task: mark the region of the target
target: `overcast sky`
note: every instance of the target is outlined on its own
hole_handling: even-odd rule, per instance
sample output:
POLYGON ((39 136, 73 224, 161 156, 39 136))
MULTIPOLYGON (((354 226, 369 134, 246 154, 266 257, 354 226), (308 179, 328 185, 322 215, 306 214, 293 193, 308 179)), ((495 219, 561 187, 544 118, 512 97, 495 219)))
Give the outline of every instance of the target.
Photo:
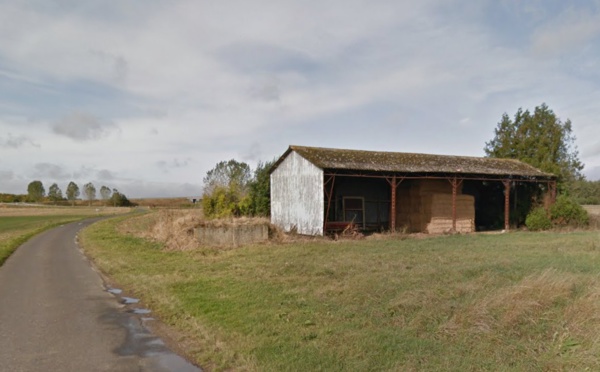
POLYGON ((187 0, 102 1, 90 0, 0 0, 0 193, 26 193, 27 183, 40 179, 46 188, 56 181, 64 192, 69 181, 117 188, 130 198, 156 196, 192 196, 201 194, 203 177, 217 162, 234 158, 252 165, 281 155, 290 144, 341 148, 479 156, 505 111, 512 117, 519 107, 532 110, 544 102, 564 121, 570 118, 587 179, 600 179, 600 1, 520 0, 323 0, 221 1, 187 0))

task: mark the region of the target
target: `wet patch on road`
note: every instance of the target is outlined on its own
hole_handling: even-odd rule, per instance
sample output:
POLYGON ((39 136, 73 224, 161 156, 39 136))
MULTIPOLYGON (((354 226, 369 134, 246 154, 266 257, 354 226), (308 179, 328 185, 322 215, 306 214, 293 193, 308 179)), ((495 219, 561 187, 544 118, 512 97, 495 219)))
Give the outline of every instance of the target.
POLYGON ((120 301, 121 303, 126 305, 131 304, 135 304, 139 303, 139 299, 128 297, 121 297, 120 301))
POLYGON ((132 313, 138 315, 146 315, 151 313, 151 310, 143 308, 135 308, 133 309, 127 310, 127 312, 132 313))
POLYGON ((119 355, 125 357, 129 357, 134 356, 140 358, 141 371, 150 371, 154 372, 167 371, 198 372, 202 372, 202 370, 190 363, 182 357, 176 354, 167 347, 163 340, 151 333, 145 326, 146 322, 154 321, 154 318, 145 316, 151 313, 150 309, 133 306, 139 303, 139 299, 125 296, 122 296, 123 290, 116 288, 107 287, 105 290, 114 295, 119 303, 122 304, 122 311, 114 310, 108 312, 101 318, 105 322, 114 324, 126 330, 125 340, 114 352, 119 355))
POLYGON ((117 295, 122 293, 122 290, 117 288, 108 288, 105 290, 109 293, 117 295))

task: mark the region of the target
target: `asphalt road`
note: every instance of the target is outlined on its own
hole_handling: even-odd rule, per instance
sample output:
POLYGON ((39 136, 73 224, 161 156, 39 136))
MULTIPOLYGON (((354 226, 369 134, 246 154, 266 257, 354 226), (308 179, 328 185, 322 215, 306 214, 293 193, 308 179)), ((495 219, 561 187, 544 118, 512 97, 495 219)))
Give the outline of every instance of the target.
POLYGON ((201 371, 169 350, 159 338, 153 335, 144 327, 140 316, 128 313, 117 297, 107 291, 101 278, 78 248, 76 241, 77 231, 95 220, 69 224, 46 232, 30 240, 19 248, 0 268, 0 371, 167 371, 201 371))

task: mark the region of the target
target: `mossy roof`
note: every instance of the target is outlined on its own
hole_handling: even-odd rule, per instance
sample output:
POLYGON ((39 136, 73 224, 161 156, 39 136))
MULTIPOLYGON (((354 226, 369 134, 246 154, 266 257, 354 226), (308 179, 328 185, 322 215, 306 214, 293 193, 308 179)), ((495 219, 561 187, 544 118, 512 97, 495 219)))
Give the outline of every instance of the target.
POLYGON ((492 176, 511 176, 533 178, 551 179, 555 177, 521 161, 510 159, 424 154, 418 153, 388 152, 325 148, 298 146, 292 145, 274 166, 274 170, 278 165, 290 152, 294 151, 321 169, 394 173, 443 174, 462 174, 492 176))

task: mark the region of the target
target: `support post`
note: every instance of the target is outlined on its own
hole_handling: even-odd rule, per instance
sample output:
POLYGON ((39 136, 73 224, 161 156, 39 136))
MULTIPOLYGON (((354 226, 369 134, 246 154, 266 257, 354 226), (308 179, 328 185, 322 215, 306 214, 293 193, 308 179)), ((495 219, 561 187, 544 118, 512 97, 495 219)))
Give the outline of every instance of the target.
POLYGON ((396 191, 397 187, 397 181, 396 176, 392 176, 391 187, 391 196, 390 217, 390 231, 395 233, 396 229, 396 199, 397 195, 396 191))
POLYGON ((512 183, 508 180, 503 181, 503 182, 505 189, 505 193, 504 214, 504 231, 508 231, 510 227, 510 220, 509 222, 510 214, 510 183, 512 183))
POLYGON ((327 205, 325 213, 323 229, 323 233, 325 236, 326 232, 327 224, 329 216, 331 202, 333 191, 335 180, 335 175, 331 175, 333 176, 330 176, 329 180, 324 183, 324 192, 327 199, 327 205), (327 192, 327 183, 331 183, 329 192, 327 192))
POLYGON ((455 177, 451 180, 452 190, 452 230, 455 234, 456 231, 457 211, 456 203, 457 195, 458 182, 456 177, 455 177))

